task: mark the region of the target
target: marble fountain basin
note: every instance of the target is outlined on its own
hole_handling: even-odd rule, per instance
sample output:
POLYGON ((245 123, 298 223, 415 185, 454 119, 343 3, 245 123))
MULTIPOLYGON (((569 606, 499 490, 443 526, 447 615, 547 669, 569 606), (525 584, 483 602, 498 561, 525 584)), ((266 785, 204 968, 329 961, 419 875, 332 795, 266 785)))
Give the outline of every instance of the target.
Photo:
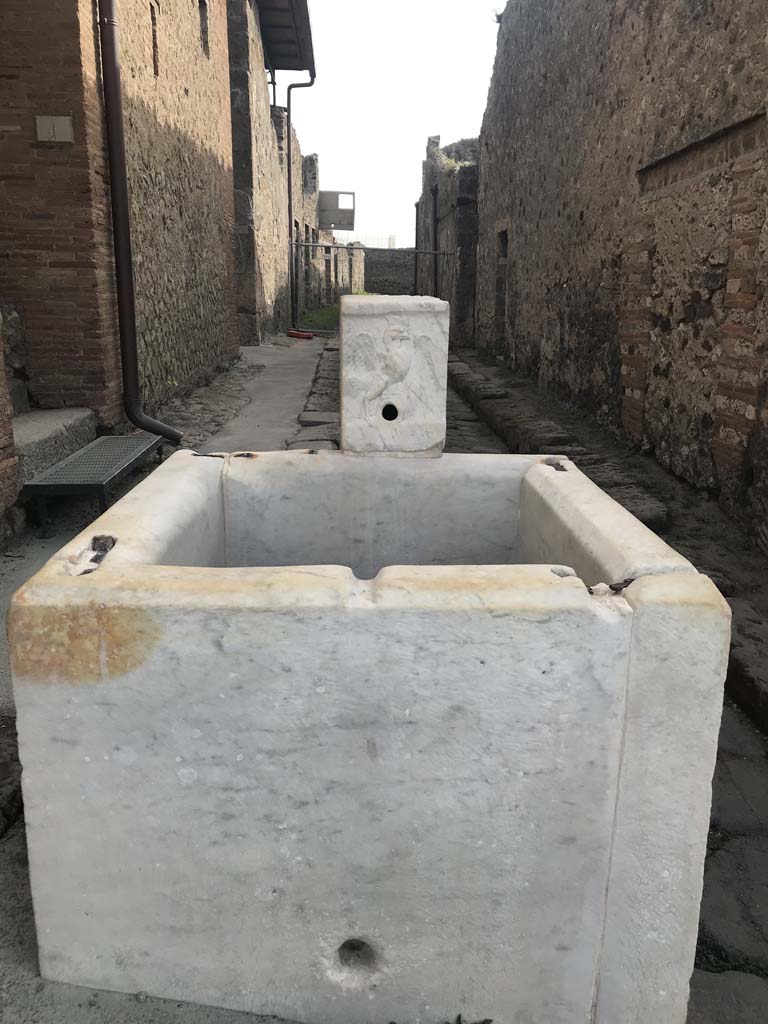
POLYGON ((52 559, 13 599, 10 632, 41 973, 48 979, 241 1009, 313 1024, 441 1024, 453 1020, 548 1024, 683 1024, 694 951, 730 614, 715 586, 562 458, 503 455, 376 458, 333 452, 243 453, 218 457, 179 452, 52 559))

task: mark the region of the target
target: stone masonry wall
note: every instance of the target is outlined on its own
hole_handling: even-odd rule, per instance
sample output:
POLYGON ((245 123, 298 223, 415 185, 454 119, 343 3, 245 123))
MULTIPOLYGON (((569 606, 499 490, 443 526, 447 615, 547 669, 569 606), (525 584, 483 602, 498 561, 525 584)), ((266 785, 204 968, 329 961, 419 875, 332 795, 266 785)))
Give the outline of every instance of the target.
POLYGON ((415 253, 413 249, 366 250, 365 261, 365 290, 371 294, 410 295, 414 293, 415 253))
POLYGON ((751 516, 758 531, 768 516, 768 411, 765 400, 768 371, 768 228, 766 224, 766 100, 768 93, 765 8, 760 0, 677 0, 553 1, 510 0, 501 19, 496 63, 481 137, 476 335, 479 348, 501 355, 561 396, 576 401, 623 431, 676 473, 696 485, 716 491, 729 511, 751 516))
POLYGON ((241 344, 260 343, 270 332, 286 329, 289 315, 288 272, 289 267, 287 178, 283 140, 286 113, 282 108, 271 109, 269 88, 264 68, 264 53, 255 5, 249 0, 227 0, 229 39, 236 239, 236 281, 239 340, 241 344))
POLYGON ((474 335, 474 312, 477 234, 478 140, 466 140, 441 148, 439 135, 429 139, 423 169, 422 193, 417 208, 417 250, 436 250, 447 255, 434 256, 422 254, 417 257, 417 294, 436 295, 451 303, 451 342, 458 345, 471 345, 474 335), (437 235, 434 226, 435 202, 437 206, 437 235))
POLYGON ((232 149, 227 24, 225 4, 208 0, 192 3, 188 0, 119 0, 127 156, 141 370, 145 406, 154 412, 171 394, 209 376, 236 354, 234 282, 232 149))

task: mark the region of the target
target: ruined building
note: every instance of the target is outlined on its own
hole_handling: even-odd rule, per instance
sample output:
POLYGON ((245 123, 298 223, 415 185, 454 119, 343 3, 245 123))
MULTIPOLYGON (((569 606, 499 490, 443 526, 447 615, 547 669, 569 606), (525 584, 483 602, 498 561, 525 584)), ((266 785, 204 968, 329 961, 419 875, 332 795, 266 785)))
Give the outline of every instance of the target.
POLYGON ((440 136, 429 138, 422 174, 422 193, 416 207, 416 250, 426 250, 416 258, 416 292, 443 298, 451 303, 451 343, 458 345, 470 343, 474 333, 474 310, 477 237, 478 140, 465 140, 440 148, 440 136))
POLYGON ((501 18, 496 63, 480 141, 476 345, 488 353, 503 355, 546 388, 593 411, 695 486, 714 491, 728 510, 749 518, 760 535, 768 517, 768 307, 767 134, 768 64, 764 0, 730 2, 561 0, 510 0, 501 18))
MULTIPOLYGON (((279 63, 281 69, 315 72, 309 16, 306 1, 294 4, 294 42, 287 53, 284 3, 228 0, 227 9, 232 112, 234 199, 236 236, 235 259, 235 286, 239 342, 251 345, 273 331, 285 330, 290 318, 289 263, 288 161, 290 147, 292 163, 293 241, 319 244, 321 237, 318 225, 319 168, 317 154, 303 158, 295 131, 289 126, 287 109, 273 104, 264 67, 273 75, 279 63)), ((307 305, 321 304, 325 294, 325 253, 319 248, 294 250, 294 273, 301 286, 298 290, 298 313, 307 305)))
MULTIPOLYGON (((286 70, 315 72, 307 0, 117 0, 141 383, 145 408, 153 414, 169 396, 206 378, 234 356, 240 343, 257 344, 267 332, 285 330, 289 321, 288 131, 287 114, 270 93, 266 77, 286 70)), ((97 1, 3 0, 0 11, 0 307, 6 360, 0 366, 0 507, 10 505, 24 477, 45 467, 28 445, 49 429, 40 410, 70 410, 50 420, 59 459, 102 431, 124 425, 97 1)), ((321 249, 318 216, 318 157, 303 158, 295 134, 292 139, 294 239, 319 246, 295 252, 300 307, 335 298, 349 268, 337 274, 331 250, 321 249)))

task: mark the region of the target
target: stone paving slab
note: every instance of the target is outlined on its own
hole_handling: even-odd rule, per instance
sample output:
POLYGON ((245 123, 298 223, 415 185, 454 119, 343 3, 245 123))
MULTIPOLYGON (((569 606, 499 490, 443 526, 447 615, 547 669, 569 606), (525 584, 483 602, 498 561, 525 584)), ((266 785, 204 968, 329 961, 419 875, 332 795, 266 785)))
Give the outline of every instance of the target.
POLYGON ((297 433, 290 438, 290 443, 291 447, 312 447, 314 442, 319 441, 333 442, 338 447, 340 428, 339 424, 327 423, 303 427, 297 431, 297 433))
POLYGON ((700 936, 698 962, 700 967, 728 965, 764 977, 768 976, 768 836, 737 836, 725 842, 721 848, 710 855, 706 863, 704 894, 701 909, 700 936))
POLYGON ((687 1024, 766 1024, 768 1003, 768 981, 752 975, 738 972, 710 973, 695 971, 691 986, 691 996, 687 1024))
POLYGON ((21 770, 18 758, 18 747, 14 720, 9 717, 0 717, 0 837, 18 820, 22 810, 21 781, 21 770))
POLYGON ((733 635, 728 677, 728 689, 735 699, 761 727, 765 728, 768 723, 768 621, 763 613, 748 599, 736 596, 728 598, 733 612, 733 635))
POLYGON ((317 412, 305 411, 300 413, 298 419, 300 424, 304 426, 314 426, 322 424, 340 423, 340 413, 328 411, 326 412, 317 412))

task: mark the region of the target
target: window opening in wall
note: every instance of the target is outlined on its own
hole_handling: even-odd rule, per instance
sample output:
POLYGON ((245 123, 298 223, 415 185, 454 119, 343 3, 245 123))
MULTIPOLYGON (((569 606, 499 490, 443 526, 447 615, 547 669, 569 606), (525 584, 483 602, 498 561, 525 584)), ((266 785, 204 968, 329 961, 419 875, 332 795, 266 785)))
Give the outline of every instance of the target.
POLYGON ((151 35, 152 39, 152 54, 153 70, 155 78, 159 76, 159 58, 158 35, 157 8, 155 2, 150 2, 151 35))
POLYGON ((199 19, 200 29, 200 41, 202 50, 206 57, 210 58, 209 31, 208 0, 198 0, 199 19))
POLYGON ((350 210, 354 208, 354 195, 350 194, 340 193, 338 200, 338 209, 350 210))

